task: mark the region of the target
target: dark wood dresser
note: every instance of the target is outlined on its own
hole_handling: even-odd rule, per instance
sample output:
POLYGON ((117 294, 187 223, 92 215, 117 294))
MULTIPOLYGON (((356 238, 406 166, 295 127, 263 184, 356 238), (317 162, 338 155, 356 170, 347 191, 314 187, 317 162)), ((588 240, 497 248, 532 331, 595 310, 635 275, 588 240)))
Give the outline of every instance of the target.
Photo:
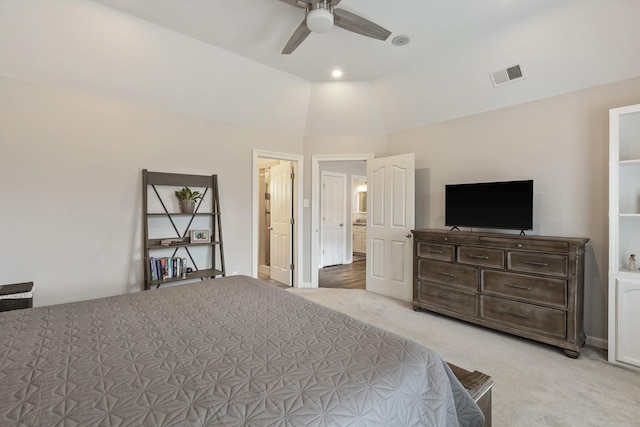
POLYGON ((487 327, 549 344, 562 348, 567 356, 577 358, 585 341, 583 329, 584 271, 585 245, 589 239, 539 236, 525 236, 505 234, 424 229, 414 231, 414 283, 413 310, 429 310, 487 327))

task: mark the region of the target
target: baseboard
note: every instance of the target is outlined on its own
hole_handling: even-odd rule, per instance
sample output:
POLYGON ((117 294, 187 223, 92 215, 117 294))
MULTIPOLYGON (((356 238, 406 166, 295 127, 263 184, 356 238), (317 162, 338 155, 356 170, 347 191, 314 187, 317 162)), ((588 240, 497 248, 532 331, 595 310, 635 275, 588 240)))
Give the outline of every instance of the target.
POLYGON ((270 274, 270 267, 266 265, 260 265, 259 264, 258 269, 259 274, 267 275, 268 277, 270 274))
POLYGON ((592 337, 587 336, 586 340, 586 344, 590 346, 596 347, 605 350, 609 349, 608 348, 608 340, 602 338, 592 337))

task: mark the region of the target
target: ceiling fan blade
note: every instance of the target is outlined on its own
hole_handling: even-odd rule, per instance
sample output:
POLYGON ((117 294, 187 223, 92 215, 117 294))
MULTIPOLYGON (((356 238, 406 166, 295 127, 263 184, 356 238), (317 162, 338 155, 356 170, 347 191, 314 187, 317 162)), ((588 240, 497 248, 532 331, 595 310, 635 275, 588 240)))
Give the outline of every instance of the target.
POLYGON ((302 22, 295 31, 287 43, 282 52, 282 54, 291 54, 307 37, 311 32, 308 28, 306 24, 306 20, 303 20, 302 22))
POLYGON ((338 5, 339 4, 341 0, 333 0, 332 2, 331 0, 331 5, 334 7, 338 5))
POLYGON ((307 8, 306 7, 310 2, 310 0, 279 0, 281 1, 292 6, 303 8, 307 8))
POLYGON ((349 31, 357 33, 365 36, 384 41, 390 36, 391 32, 380 26, 368 20, 343 9, 334 9, 334 24, 339 27, 349 31))

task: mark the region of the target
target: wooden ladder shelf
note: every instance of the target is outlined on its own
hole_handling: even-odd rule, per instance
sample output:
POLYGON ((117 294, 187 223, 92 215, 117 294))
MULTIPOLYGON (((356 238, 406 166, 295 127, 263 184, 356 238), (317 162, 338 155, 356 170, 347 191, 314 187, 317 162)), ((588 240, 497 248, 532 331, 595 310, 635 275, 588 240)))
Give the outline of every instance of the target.
POLYGON ((143 169, 142 174, 143 206, 143 246, 144 290, 151 289, 152 285, 157 288, 164 284, 186 280, 199 279, 203 280, 225 275, 224 249, 221 225, 221 216, 217 175, 208 176, 153 172, 143 169), (175 191, 185 186, 201 192, 202 196, 198 201, 192 213, 175 212, 171 200, 175 198, 175 191), (159 202, 154 212, 149 212, 150 203, 149 190, 158 198, 153 200, 159 202), (195 239, 193 227, 204 232, 201 242, 195 239), (171 234, 159 236, 158 233, 171 234), (209 254, 197 253, 204 251, 209 254))

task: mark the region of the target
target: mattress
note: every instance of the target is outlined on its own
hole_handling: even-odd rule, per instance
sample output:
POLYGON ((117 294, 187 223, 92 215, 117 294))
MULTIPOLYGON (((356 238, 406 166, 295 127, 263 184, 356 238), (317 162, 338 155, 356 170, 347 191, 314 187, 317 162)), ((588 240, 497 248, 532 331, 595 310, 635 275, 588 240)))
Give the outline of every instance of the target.
POLYGON ((0 425, 159 426, 285 426, 377 426, 482 426, 484 416, 443 360, 434 352, 410 340, 359 321, 252 278, 237 276, 82 302, 0 313, 0 425))

